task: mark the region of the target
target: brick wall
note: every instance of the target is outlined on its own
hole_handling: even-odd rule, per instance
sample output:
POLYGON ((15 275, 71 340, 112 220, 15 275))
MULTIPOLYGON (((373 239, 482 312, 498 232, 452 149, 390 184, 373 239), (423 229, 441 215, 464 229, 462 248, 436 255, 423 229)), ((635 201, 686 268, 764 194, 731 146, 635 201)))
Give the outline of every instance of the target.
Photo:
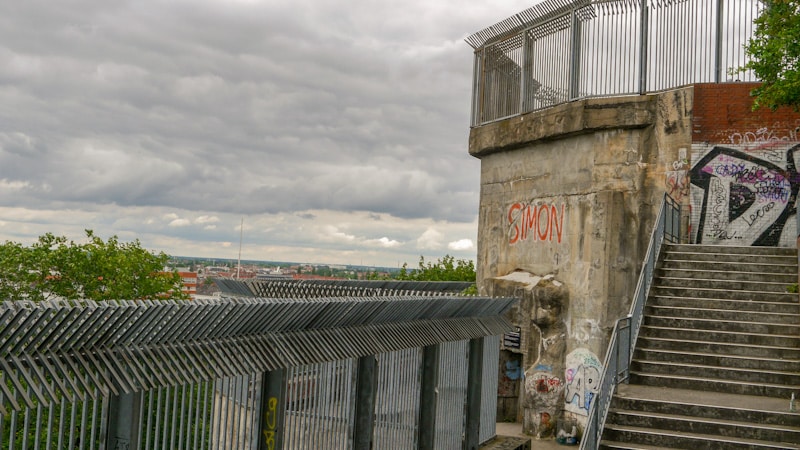
POLYGON ((781 138, 795 136, 800 135, 800 114, 787 107, 772 111, 765 107, 752 112, 753 99, 749 92, 760 84, 758 83, 707 83, 694 85, 694 100, 692 124, 693 132, 692 141, 698 143, 703 142, 725 144, 738 144, 740 140, 768 139, 772 137, 781 138))

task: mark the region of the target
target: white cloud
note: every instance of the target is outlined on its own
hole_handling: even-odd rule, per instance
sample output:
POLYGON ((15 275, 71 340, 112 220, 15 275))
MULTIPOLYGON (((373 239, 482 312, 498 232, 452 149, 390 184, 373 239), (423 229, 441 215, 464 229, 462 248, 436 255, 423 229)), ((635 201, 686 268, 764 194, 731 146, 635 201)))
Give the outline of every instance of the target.
POLYGON ((461 240, 450 242, 448 245, 448 249, 456 251, 461 251, 472 250, 474 247, 473 241, 470 239, 459 239, 461 240))
POLYGON ((367 240, 364 242, 368 245, 375 245, 386 248, 392 248, 400 246, 401 242, 391 239, 387 237, 383 237, 379 239, 367 240))
POLYGON ((444 237, 442 233, 437 230, 433 228, 427 228, 417 240, 417 248, 425 250, 439 250, 442 246, 442 241, 444 237))
POLYGON ((171 227, 183 227, 191 225, 191 221, 187 219, 183 218, 178 218, 173 220, 169 223, 170 228, 171 227))
POLYGON ((216 216, 201 215, 195 219, 195 223, 199 224, 218 223, 220 219, 216 216))

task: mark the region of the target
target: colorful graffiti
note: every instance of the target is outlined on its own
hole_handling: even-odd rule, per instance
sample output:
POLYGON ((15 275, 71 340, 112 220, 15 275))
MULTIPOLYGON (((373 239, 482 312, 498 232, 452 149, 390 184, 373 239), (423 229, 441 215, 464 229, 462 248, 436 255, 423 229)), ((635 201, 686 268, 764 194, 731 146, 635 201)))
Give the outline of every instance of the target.
POLYGON ((565 212, 565 206, 562 202, 560 209, 554 204, 537 204, 516 202, 510 206, 507 214, 509 225, 508 237, 511 245, 530 239, 534 241, 551 241, 555 239, 558 244, 562 242, 563 223, 565 212))
POLYGON ((692 187, 692 203, 693 207, 692 228, 695 232, 695 243, 723 244, 730 242, 740 245, 775 246, 793 244, 796 236, 796 222, 792 219, 797 211, 796 204, 800 178, 798 178, 796 157, 800 157, 799 144, 788 148, 777 149, 773 147, 748 151, 719 146, 714 146, 708 153, 696 155, 696 160, 690 172, 692 187))
POLYGON ((566 387, 565 402, 565 410, 583 416, 587 416, 592 403, 600 387, 600 378, 602 371, 602 366, 596 355, 587 349, 583 348, 579 348, 568 354, 566 360, 567 368, 565 372, 566 387))

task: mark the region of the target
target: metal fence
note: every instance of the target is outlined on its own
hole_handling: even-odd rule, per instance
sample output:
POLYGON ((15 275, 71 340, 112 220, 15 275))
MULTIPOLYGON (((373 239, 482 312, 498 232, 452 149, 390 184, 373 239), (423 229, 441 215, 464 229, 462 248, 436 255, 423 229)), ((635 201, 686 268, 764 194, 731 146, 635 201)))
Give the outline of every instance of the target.
POLYGON ((475 126, 581 98, 656 92, 694 83, 736 81, 756 81, 753 72, 731 74, 730 70, 743 66, 748 61, 743 47, 753 35, 754 20, 763 8, 762 2, 758 0, 547 0, 465 39, 475 50, 472 117, 471 124, 475 126))
POLYGON ((665 194, 664 200, 656 220, 648 248, 638 281, 630 311, 627 317, 618 320, 612 333, 605 360, 598 393, 590 409, 580 448, 584 450, 598 449, 607 414, 617 385, 628 380, 630 375, 630 367, 637 338, 644 316, 644 306, 650 290, 656 265, 659 260, 662 244, 666 240, 670 242, 665 233, 666 227, 672 227, 673 236, 680 236, 680 223, 673 218, 680 217, 680 207, 672 198, 665 194))
POLYGON ((469 428, 467 419, 482 399, 469 399, 467 385, 497 385, 497 358, 490 348, 500 346, 497 336, 512 329, 503 315, 514 299, 421 295, 388 297, 238 298, 184 302, 117 301, 113 302, 1 302, 0 312, 0 449, 237 449, 398 448, 442 448, 435 443, 493 438, 494 408, 482 410, 480 427, 469 428), (468 376, 476 370, 491 374, 485 379, 468 376), (482 430, 491 424, 490 437, 482 430), (430 366, 438 367, 431 377, 430 366))

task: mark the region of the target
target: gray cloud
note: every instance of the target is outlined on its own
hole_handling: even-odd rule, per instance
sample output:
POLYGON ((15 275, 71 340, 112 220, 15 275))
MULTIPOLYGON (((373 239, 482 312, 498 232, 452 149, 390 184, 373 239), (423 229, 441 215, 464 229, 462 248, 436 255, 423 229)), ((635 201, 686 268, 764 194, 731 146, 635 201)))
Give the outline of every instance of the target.
MULTIPOLYGON (((313 221, 320 211, 367 212, 370 223, 386 216, 402 219, 471 224, 477 215, 478 163, 466 153, 472 60, 470 49, 461 39, 468 34, 531 5, 521 0, 493 6, 421 2, 396 4, 362 1, 115 1, 81 0, 56 3, 35 0, 0 4, 0 208, 96 210, 104 205, 132 208, 144 215, 147 207, 197 212, 201 214, 292 214, 313 221)), ((363 237, 375 247, 394 248, 419 238, 377 235, 363 237)), ((220 231, 221 223, 196 223, 180 217, 167 232, 186 232, 194 227, 220 231)))

